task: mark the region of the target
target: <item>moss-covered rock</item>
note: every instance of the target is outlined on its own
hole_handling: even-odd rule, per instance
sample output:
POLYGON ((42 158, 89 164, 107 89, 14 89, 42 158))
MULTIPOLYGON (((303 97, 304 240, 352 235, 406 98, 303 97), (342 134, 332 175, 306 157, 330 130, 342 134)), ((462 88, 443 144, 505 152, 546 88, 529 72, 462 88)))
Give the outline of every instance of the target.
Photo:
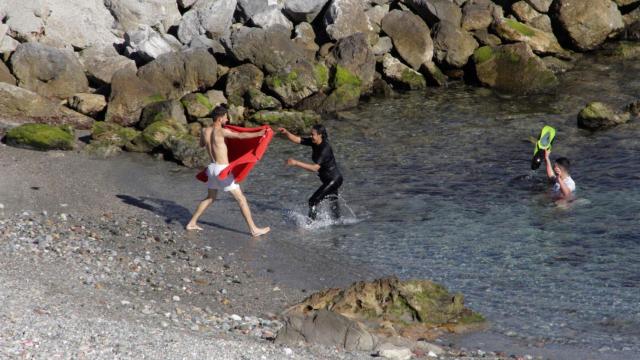
POLYGON ((318 91, 320 87, 317 82, 318 78, 322 79, 316 75, 316 71, 311 63, 306 61, 302 61, 297 63, 287 70, 283 70, 277 73, 267 76, 265 83, 268 89, 275 94, 284 105, 288 107, 293 107, 296 103, 318 91))
POLYGON ((141 133, 129 142, 125 144, 124 149, 130 152, 147 153, 153 151, 154 147, 146 141, 144 136, 141 133))
POLYGON ((247 102, 252 109, 258 110, 277 110, 282 108, 280 101, 273 97, 267 95, 256 89, 250 89, 246 94, 247 102))
POLYGON ((181 134, 188 133, 184 125, 177 123, 173 121, 168 121, 164 120, 162 121, 158 121, 153 123, 143 130, 141 135, 144 141, 151 146, 155 148, 156 147, 164 144, 171 136, 175 136, 181 134))
POLYGON ((361 79, 356 75, 352 73, 344 67, 337 65, 335 71, 332 81, 332 87, 336 89, 344 85, 348 85, 360 87, 361 83, 361 79))
POLYGON ((404 89, 413 90, 422 89, 426 88, 426 81, 423 75, 404 64, 390 54, 386 53, 383 58, 383 72, 385 77, 391 82, 404 89))
POLYGON ((630 112, 618 112, 602 102, 591 102, 583 109, 582 109, 578 115, 578 126, 585 129, 594 130, 602 129, 611 127, 625 123, 630 120, 631 116, 630 112))
POLYGON ((263 110, 252 115, 251 122, 262 125, 271 125, 284 127, 294 132, 309 132, 312 126, 320 122, 321 118, 320 115, 312 111, 275 111, 263 110))
POLYGON ((170 121, 186 125, 187 121, 182 104, 176 100, 167 100, 165 101, 160 101, 152 103, 144 107, 138 126, 140 129, 144 129, 155 122, 164 121, 170 121))
POLYGON ((231 69, 227 75, 225 90, 225 94, 226 94, 230 103, 236 105, 244 106, 244 97, 247 91, 251 89, 260 89, 263 83, 264 75, 258 67, 250 63, 248 64, 244 64, 231 69))
POLYGON ((101 121, 94 123, 91 136, 94 142, 104 142, 119 147, 123 146, 140 134, 140 132, 132 128, 121 126, 115 123, 101 121))
POLYGON ((473 55, 473 59, 475 64, 481 64, 493 58, 494 54, 492 47, 488 46, 483 46, 477 49, 476 49, 473 55))
POLYGON ((325 113, 332 113, 345 110, 356 107, 358 105, 361 93, 361 88, 359 85, 347 84, 343 84, 332 91, 325 100, 320 108, 320 112, 325 113))
POLYGON ((496 22, 494 28, 497 34, 503 39, 509 42, 524 42, 528 44, 534 52, 545 54, 559 54, 567 52, 561 47, 553 33, 543 31, 512 19, 503 19, 496 22))
POLYGON ((187 113, 191 119, 205 117, 209 115, 213 109, 213 107, 208 97, 203 94, 199 93, 192 93, 184 96, 180 101, 187 113))
POLYGON ((177 134, 179 135, 171 136, 164 142, 163 146, 166 150, 170 151, 175 160, 188 167, 193 168, 200 168, 206 166, 211 162, 205 148, 199 146, 199 142, 197 138, 189 134, 177 134))
POLYGON ((319 88, 322 89, 328 87, 329 83, 329 70, 324 64, 320 63, 319 63, 315 65, 314 66, 314 74, 316 82, 319 88))
POLYGON ((101 158, 107 158, 115 156, 122 152, 122 147, 114 144, 107 140, 105 141, 93 141, 83 148, 84 152, 94 157, 101 158))
POLYGON ((44 151, 49 150, 72 150, 75 146, 75 138, 73 128, 64 125, 60 126, 55 126, 44 124, 25 124, 20 126, 13 128, 6 133, 5 140, 8 145, 27 148, 44 151))

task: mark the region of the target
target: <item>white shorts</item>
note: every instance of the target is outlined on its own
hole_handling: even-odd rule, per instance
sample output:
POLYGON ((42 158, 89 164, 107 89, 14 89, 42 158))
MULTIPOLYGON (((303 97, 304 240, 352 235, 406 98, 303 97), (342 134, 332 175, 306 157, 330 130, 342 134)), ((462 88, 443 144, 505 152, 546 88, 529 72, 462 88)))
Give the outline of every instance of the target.
POLYGON ((232 173, 229 173, 225 179, 219 179, 218 176, 223 170, 229 166, 228 164, 219 165, 215 163, 211 163, 207 168, 207 172, 208 180, 207 185, 208 189, 213 189, 222 190, 226 192, 239 188, 239 185, 236 183, 232 173))

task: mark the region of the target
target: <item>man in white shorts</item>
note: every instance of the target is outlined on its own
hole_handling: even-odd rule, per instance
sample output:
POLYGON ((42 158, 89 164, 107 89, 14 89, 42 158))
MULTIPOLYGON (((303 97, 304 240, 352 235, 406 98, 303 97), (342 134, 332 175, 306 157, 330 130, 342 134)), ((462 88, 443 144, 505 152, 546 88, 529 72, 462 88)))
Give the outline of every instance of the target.
POLYGON ((255 237, 266 234, 270 231, 270 227, 258 228, 253 221, 248 203, 238 184, 236 184, 231 173, 224 179, 219 179, 218 175, 229 165, 227 144, 225 142, 225 138, 245 139, 263 136, 266 131, 240 133, 224 128, 224 125, 228 122, 227 109, 223 106, 218 106, 212 112, 212 116, 214 120, 213 124, 201 130, 200 145, 206 148, 212 162, 207 168, 208 184, 208 195, 198 206, 192 218, 186 226, 186 230, 203 230, 197 225, 197 221, 204 211, 215 201, 218 189, 226 192, 230 192, 236 200, 252 235, 255 237))

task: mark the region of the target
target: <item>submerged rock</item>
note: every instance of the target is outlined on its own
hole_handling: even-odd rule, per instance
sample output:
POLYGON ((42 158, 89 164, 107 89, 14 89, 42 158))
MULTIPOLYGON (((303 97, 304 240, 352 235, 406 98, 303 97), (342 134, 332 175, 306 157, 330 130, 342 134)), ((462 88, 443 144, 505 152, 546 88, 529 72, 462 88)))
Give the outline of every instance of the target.
POLYGON ((56 126, 45 124, 24 124, 9 130, 5 136, 5 140, 8 145, 38 150, 72 150, 75 146, 75 136, 72 128, 68 126, 56 126))
POLYGON ((578 115, 578 126, 590 130, 597 130, 611 127, 625 123, 630 120, 631 116, 630 112, 618 112, 602 102, 591 102, 583 109, 582 109, 578 115))

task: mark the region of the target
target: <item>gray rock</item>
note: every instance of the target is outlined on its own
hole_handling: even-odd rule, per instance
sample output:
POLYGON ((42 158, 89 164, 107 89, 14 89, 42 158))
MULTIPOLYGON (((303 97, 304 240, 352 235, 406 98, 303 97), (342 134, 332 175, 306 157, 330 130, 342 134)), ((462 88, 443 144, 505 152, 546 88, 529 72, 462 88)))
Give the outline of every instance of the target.
POLYGON ((291 30, 293 29, 293 23, 282 13, 281 9, 276 6, 273 6, 251 17, 251 22, 256 26, 262 28, 269 28, 276 25, 279 25, 291 30))
POLYGON ((53 101, 42 96, 36 93, 4 82, 0 82, 0 128, 11 128, 19 125, 28 123, 63 124, 67 124, 79 129, 90 129, 94 121, 93 119, 62 106, 57 101, 53 101))
POLYGON ((103 84, 110 84, 114 73, 121 69, 126 68, 132 70, 133 72, 137 71, 135 61, 123 56, 119 55, 113 47, 100 47, 92 46, 79 53, 79 59, 83 66, 86 74, 91 81, 103 84))
POLYGON ((428 84, 438 86, 445 86, 448 80, 447 76, 442 72, 434 62, 430 61, 423 65, 423 73, 427 80, 428 84))
POLYGON ((214 39, 220 39, 228 36, 237 4, 237 0, 199 0, 190 10, 185 13, 180 23, 178 31, 178 38, 182 43, 187 44, 196 36, 205 34, 214 39))
POLYGON ((483 30, 478 30, 473 32, 474 37, 478 40, 481 45, 486 45, 494 47, 499 45, 502 44, 502 40, 497 36, 488 32, 486 29, 481 29, 483 30))
POLYGON ((178 5, 184 9, 188 9, 192 7, 198 0, 178 0, 178 5))
POLYGON ((281 103, 275 98, 267 95, 263 93, 257 89, 249 89, 246 94, 248 104, 251 108, 259 111, 262 110, 278 110, 282 108, 281 103))
POLYGON ((271 8, 281 9, 283 5, 278 2, 266 0, 237 0, 237 7, 240 12, 242 17, 246 22, 256 15, 266 11, 271 8))
POLYGON ((320 13, 326 4, 327 4, 328 0, 285 0, 284 5, 283 11, 295 22, 313 22, 320 13))
POLYGON ((369 45, 365 34, 361 33, 356 34, 346 37, 338 41, 332 50, 331 56, 326 63, 330 65, 340 66, 359 78, 360 80, 360 88, 363 94, 370 91, 372 86, 375 75, 375 68, 376 62, 374 53, 369 45))
POLYGON ((180 102, 176 100, 166 100, 162 101, 153 102, 145 106, 141 113, 140 122, 137 124, 139 129, 144 129, 155 122, 162 121, 167 121, 185 125, 188 123, 184 112, 184 108, 180 102))
POLYGON ((177 160, 185 166, 191 168, 202 168, 207 166, 211 161, 204 147, 200 146, 197 138, 188 134, 179 134, 181 135, 171 136, 162 144, 163 148, 170 151, 173 156, 173 158, 177 160))
POLYGON ((413 354, 410 348, 396 346, 390 343, 385 343, 380 345, 376 348, 378 356, 386 359, 395 360, 408 360, 412 358, 413 354))
POLYGON ((69 107, 81 113, 89 116, 94 117, 104 110, 107 104, 104 96, 99 94, 82 93, 78 93, 69 98, 68 101, 69 107))
POLYGON ((375 338, 362 325, 339 314, 325 310, 312 311, 307 315, 303 317, 287 317, 284 328, 278 332, 276 339, 276 343, 289 345, 294 345, 301 341, 316 344, 327 346, 337 346, 348 351, 371 351, 375 345, 375 338))
POLYGON ((377 5, 365 11, 366 16, 367 16, 372 27, 374 32, 379 33, 381 28, 382 19, 388 14, 390 10, 389 5, 377 5))
POLYGON ((374 55, 378 56, 379 55, 383 55, 389 52, 393 49, 393 43, 390 37, 384 36, 379 38, 378 42, 373 46, 372 50, 374 54, 374 55))
POLYGON ((556 74, 563 73, 570 70, 574 67, 573 63, 569 61, 562 60, 553 56, 549 56, 542 58, 543 62, 544 62, 546 67, 550 70, 556 74))
POLYGON ((105 120, 125 126, 129 126, 137 124, 144 106, 154 101, 165 100, 162 96, 156 94, 154 88, 148 83, 138 78, 136 70, 127 67, 115 72, 111 79, 111 90, 105 120))
POLYGON ((548 33, 553 33, 553 28, 551 20, 549 16, 547 15, 542 14, 528 22, 527 24, 533 27, 548 33))
POLYGON ((453 67, 461 68, 467 63, 469 58, 479 45, 472 35, 453 24, 446 21, 441 21, 433 28, 434 44, 434 56, 437 62, 446 64, 453 67))
POLYGON ((382 29, 391 38, 396 49, 404 61, 417 71, 423 63, 433 60, 433 44, 427 24, 419 16, 407 11, 393 10, 382 19, 382 29))
POLYGON ((612 0, 620 7, 626 6, 638 3, 640 0, 612 0))
POLYGON ((492 12, 495 5, 489 1, 485 0, 469 0, 464 5, 462 9, 462 18, 461 23, 462 29, 469 31, 487 29, 491 24, 493 20, 492 12))
POLYGON ((279 71, 266 77, 265 82, 270 91, 277 95, 281 102, 290 108, 303 99, 318 91, 323 86, 319 83, 316 71, 319 69, 320 65, 314 65, 305 60, 302 60, 279 71))
POLYGON ((253 64, 245 64, 231 69, 227 75, 227 79, 225 89, 225 93, 230 102, 237 105, 243 105, 243 100, 245 93, 251 89, 255 89, 259 90, 262 86, 264 78, 263 72, 253 64))
POLYGON ((504 45, 492 48, 487 46, 477 49, 473 56, 477 76, 482 84, 503 92, 525 94, 542 92, 554 87, 559 83, 553 72, 548 69, 540 58, 535 55, 529 45, 523 42, 514 44, 504 45))
POLYGON ((129 57, 138 56, 146 61, 149 61, 158 58, 160 55, 181 50, 182 44, 174 37, 172 35, 160 33, 147 25, 140 25, 138 29, 130 31, 125 34, 125 41, 127 48, 127 53, 129 57))
POLYGON ((334 40, 339 40, 360 32, 368 35, 373 30, 365 13, 366 8, 361 0, 332 0, 324 16, 324 23, 326 27, 326 31, 330 38, 334 40))
POLYGON ((565 36, 570 40, 572 45, 578 50, 585 51, 594 49, 600 45, 611 35, 616 33, 624 28, 624 24, 622 16, 615 3, 609 0, 585 0, 581 1, 563 0, 556 0, 551 11, 558 21, 559 26, 562 30, 565 36))
POLYGON ((74 54, 70 51, 57 49, 39 43, 26 43, 18 46, 11 58, 11 63, 14 74, 18 80, 19 86, 36 92, 44 96, 64 99, 74 94, 88 90, 88 80, 84 73, 84 69, 74 54))
POLYGON ((209 100, 207 96, 201 93, 192 93, 184 96, 180 101, 184 108, 190 120, 194 121, 195 119, 207 117, 213 109, 213 107, 209 100))
POLYGON ((160 25, 162 29, 167 30, 171 27, 179 24, 181 16, 176 0, 148 0, 144 1, 132 0, 105 0, 104 4, 114 17, 125 32, 134 31, 141 25, 155 26, 160 25))
POLYGON ((194 49, 209 49, 215 54, 226 54, 226 50, 218 39, 211 39, 204 35, 198 35, 192 38, 189 44, 189 48, 194 49))
POLYGON ((213 108, 221 104, 227 104, 227 100, 225 97, 223 92, 218 90, 210 90, 205 93, 205 94, 213 108))
POLYGON ((494 30, 502 39, 508 42, 526 42, 536 53, 549 54, 557 54, 564 53, 565 51, 558 42, 553 33, 548 33, 511 19, 501 19, 494 22, 494 30))
POLYGON ((315 41, 316 36, 312 26, 308 23, 302 22, 295 27, 295 36, 293 42, 304 51, 307 60, 312 61, 314 60, 319 48, 315 41))
POLYGON ((8 27, 16 40, 23 42, 33 42, 37 41, 44 36, 45 30, 45 22, 50 12, 48 3, 40 0, 0 0, 0 9, 5 12, 3 21, 8 27))
POLYGON ((383 72, 385 77, 391 82, 404 89, 415 90, 426 88, 426 81, 422 74, 412 69, 387 53, 383 58, 383 72))
POLYGON ((598 130, 608 128, 625 123, 630 120, 631 116, 630 112, 619 112, 614 110, 606 104, 599 102, 591 102, 583 109, 582 109, 578 115, 578 127, 590 130, 598 130))
POLYGON ((527 23, 531 21, 535 18, 541 15, 540 13, 533 8, 530 4, 523 0, 512 3, 511 8, 516 17, 521 21, 527 23))
POLYGON ((462 13, 460 7, 451 1, 449 0, 405 0, 404 2, 426 21, 429 26, 433 26, 436 23, 442 20, 448 21, 454 24, 460 25, 462 17, 462 13))
POLYGON ((535 10, 542 13, 546 13, 549 11, 550 7, 553 2, 553 0, 526 0, 535 10))
POLYGON ((10 71, 4 63, 4 62, 0 61, 0 82, 9 83, 7 84, 16 85, 17 81, 10 71))
POLYGON ((10 53, 16 50, 19 44, 20 44, 18 41, 7 35, 0 40, 0 53, 10 53))

